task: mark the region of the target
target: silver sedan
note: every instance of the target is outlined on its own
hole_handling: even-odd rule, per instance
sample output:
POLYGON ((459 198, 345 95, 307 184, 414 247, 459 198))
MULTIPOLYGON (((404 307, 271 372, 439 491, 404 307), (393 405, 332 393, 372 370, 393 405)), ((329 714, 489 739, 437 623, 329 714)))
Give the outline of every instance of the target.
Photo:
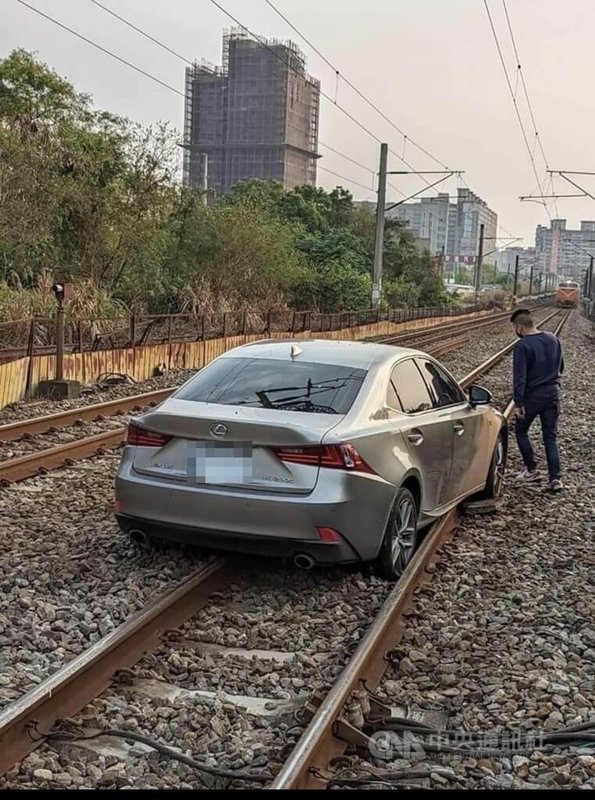
POLYGON ((210 548, 292 557, 298 566, 373 561, 382 575, 393 580, 399 577, 415 550, 420 530, 469 496, 495 497, 500 493, 507 452, 507 430, 504 416, 490 405, 491 396, 485 389, 473 385, 466 394, 443 366, 429 355, 413 350, 372 343, 336 341, 265 341, 231 349, 202 369, 158 407, 131 421, 116 481, 116 514, 121 529, 137 539, 169 538, 210 548))

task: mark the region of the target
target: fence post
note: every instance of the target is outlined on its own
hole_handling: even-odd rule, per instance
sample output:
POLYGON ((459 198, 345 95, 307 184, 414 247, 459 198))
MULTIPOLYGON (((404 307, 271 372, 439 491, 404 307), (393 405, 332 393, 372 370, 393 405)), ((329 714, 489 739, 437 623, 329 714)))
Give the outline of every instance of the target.
POLYGON ((78 325, 79 352, 81 358, 81 380, 84 385, 86 382, 86 368, 84 354, 84 324, 82 320, 78 320, 78 325))
POLYGON ((171 370, 172 364, 172 317, 171 313, 168 317, 168 371, 171 370))
POLYGON ((25 399, 29 399, 31 394, 32 373, 33 365, 33 359, 36 323, 35 319, 33 318, 30 324, 29 335, 27 347, 27 359, 28 357, 25 391, 25 399))

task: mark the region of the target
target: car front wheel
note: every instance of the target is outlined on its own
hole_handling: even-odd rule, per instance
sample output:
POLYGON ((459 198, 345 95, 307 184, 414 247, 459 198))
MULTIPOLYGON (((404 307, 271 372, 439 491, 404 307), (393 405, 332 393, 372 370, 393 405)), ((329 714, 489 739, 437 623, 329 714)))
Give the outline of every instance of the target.
POLYGON ((414 496, 407 488, 401 488, 398 492, 387 523, 380 552, 376 562, 377 572, 383 577, 389 580, 395 581, 399 579, 412 557, 417 545, 418 536, 417 525, 418 512, 414 496))

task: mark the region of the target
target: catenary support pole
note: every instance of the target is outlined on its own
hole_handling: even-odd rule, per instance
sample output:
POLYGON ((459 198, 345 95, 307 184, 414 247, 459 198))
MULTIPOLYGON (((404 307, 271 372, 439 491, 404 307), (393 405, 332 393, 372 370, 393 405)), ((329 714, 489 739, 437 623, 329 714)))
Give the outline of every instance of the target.
POLYGON ((388 145, 382 142, 380 150, 380 162, 378 182, 376 218, 372 292, 372 304, 374 308, 378 307, 380 299, 382 283, 383 249, 386 195, 388 145))

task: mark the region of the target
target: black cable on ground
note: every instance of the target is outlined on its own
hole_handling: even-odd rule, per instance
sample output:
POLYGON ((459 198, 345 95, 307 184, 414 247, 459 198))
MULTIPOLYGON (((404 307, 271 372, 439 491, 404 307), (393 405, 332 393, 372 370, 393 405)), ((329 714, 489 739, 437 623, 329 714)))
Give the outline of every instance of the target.
POLYGON ((182 753, 172 747, 157 741, 143 734, 116 729, 106 729, 90 735, 79 735, 62 731, 40 735, 49 740, 55 740, 62 739, 74 742, 79 741, 86 741, 107 736, 120 738, 141 743, 155 750, 168 758, 178 761, 194 769, 213 776, 229 779, 265 783, 270 782, 274 777, 269 774, 259 773, 241 772, 208 766, 204 763, 182 753))

